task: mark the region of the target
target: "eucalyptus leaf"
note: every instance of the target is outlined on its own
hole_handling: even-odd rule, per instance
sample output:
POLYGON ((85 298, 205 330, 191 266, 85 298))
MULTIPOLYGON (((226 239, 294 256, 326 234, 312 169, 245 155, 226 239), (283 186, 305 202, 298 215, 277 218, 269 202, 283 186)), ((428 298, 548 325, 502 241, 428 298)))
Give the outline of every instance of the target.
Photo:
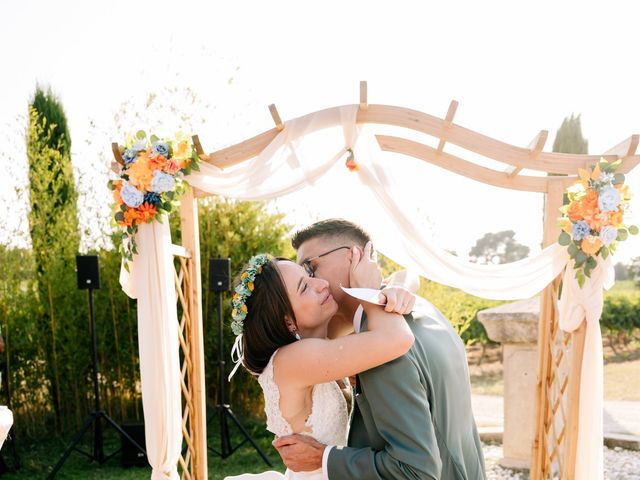
POLYGON ((633 235, 637 235, 639 231, 638 227, 636 225, 632 225, 628 227, 628 231, 633 235))
POLYGON ((143 130, 139 130, 136 134, 136 138, 140 140, 147 138, 145 137, 147 136, 145 131, 143 130))
POLYGON ((597 263, 596 259, 592 256, 587 257, 586 266, 592 269, 596 267, 597 263))
POLYGON ((573 258, 579 251, 578 247, 573 243, 571 243, 568 247, 568 251, 569 255, 573 258))
POLYGON ((603 248, 602 246, 601 252, 602 258, 605 259, 609 256, 609 250, 605 245, 603 248))
POLYGON ((625 175, 621 173, 617 173, 614 175, 613 184, 623 184, 625 180, 625 175))
POLYGON ((623 241, 627 239, 628 237, 628 233, 626 229, 618 229, 618 234, 616 240, 619 241, 623 241))
POLYGON ((571 236, 567 233, 563 231, 560 235, 558 239, 558 243, 563 246, 566 246, 570 245, 571 241, 571 236))

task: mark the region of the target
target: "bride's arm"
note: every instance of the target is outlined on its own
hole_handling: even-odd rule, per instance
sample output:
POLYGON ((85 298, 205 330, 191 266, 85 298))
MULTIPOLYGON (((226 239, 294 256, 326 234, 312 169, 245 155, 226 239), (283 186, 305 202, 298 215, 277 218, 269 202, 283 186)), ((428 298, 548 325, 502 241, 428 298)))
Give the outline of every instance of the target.
POLYGON ((312 338, 304 339, 281 348, 276 358, 279 381, 294 385, 309 386, 347 377, 380 365, 404 355, 413 345, 414 337, 406 321, 401 315, 388 313, 380 306, 368 304, 364 307, 367 317, 369 331, 332 340, 312 338))
MULTIPOLYGON (((275 360, 281 381, 302 386, 309 386, 353 375, 385 363, 404 355, 413 345, 414 337, 405 319, 399 314, 386 312, 382 306, 364 303, 363 308, 367 316, 368 331, 331 340, 314 338, 304 339, 281 348, 275 360)), ((362 259, 358 250, 355 250, 350 275, 352 287, 380 285, 379 271, 375 261, 370 258, 371 247, 367 245, 362 259)))

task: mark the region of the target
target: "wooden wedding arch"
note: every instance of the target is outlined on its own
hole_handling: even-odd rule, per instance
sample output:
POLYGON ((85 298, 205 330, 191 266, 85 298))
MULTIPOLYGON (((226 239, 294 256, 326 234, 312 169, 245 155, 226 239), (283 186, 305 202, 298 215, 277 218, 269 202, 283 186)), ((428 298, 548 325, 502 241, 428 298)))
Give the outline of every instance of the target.
MULTIPOLYGON (((594 164, 602 157, 610 161, 622 159, 621 173, 627 173, 640 163, 640 155, 636 154, 640 135, 633 135, 601 155, 585 155, 542 152, 549 132, 541 130, 526 148, 510 145, 452 123, 459 103, 453 100, 444 119, 402 107, 367 104, 367 82, 360 82, 360 99, 357 117, 357 124, 376 124, 407 128, 439 139, 437 149, 399 136, 375 135, 381 150, 408 155, 483 183, 509 189, 544 193, 543 247, 553 244, 560 233, 556 221, 565 189, 577 180, 576 171, 594 164), (444 151, 448 143, 507 165, 503 171, 487 168, 444 151), (523 169, 566 175, 538 177, 520 174, 523 169)), ((572 334, 563 333, 558 326, 557 298, 560 281, 558 276, 541 294, 535 429, 532 450, 531 480, 573 479, 578 435, 578 411, 582 355, 585 337, 585 323, 572 334)), ((181 382, 183 401, 183 435, 185 448, 179 460, 182 478, 203 480, 207 478, 206 411, 199 246, 197 198, 209 195, 191 188, 182 199, 180 212, 181 218, 182 246, 173 246, 178 267, 175 277, 181 315, 178 327, 180 332, 181 382)), ((225 168, 258 156, 285 126, 273 104, 269 108, 276 127, 235 145, 206 155, 197 136, 192 138, 201 159, 218 167, 225 168)), ((120 155, 116 145, 113 152, 117 159, 120 155)))

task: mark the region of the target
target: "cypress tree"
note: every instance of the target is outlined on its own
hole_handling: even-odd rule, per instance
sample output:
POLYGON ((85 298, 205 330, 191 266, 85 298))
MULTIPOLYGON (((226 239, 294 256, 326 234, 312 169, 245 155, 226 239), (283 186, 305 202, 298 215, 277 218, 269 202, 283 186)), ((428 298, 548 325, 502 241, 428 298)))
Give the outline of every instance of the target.
POLYGON ((569 117, 565 117, 560 128, 557 131, 553 146, 553 152, 563 153, 584 154, 588 154, 588 141, 582 136, 580 115, 574 116, 573 114, 569 117))
MULTIPOLYGON (((85 380, 74 367, 80 356, 84 354, 83 344, 87 334, 80 336, 79 327, 86 331, 85 322, 78 321, 83 318, 84 306, 75 287, 74 259, 79 247, 79 233, 77 215, 77 194, 74 184, 71 160, 71 141, 65 114, 61 104, 51 91, 45 92, 38 86, 29 108, 29 124, 26 141, 29 172, 29 187, 30 201, 29 224, 37 281, 40 358, 46 362, 47 385, 55 414, 55 423, 57 427, 68 425, 72 413, 80 419, 79 398, 73 398, 73 392, 77 393, 79 386, 84 389, 85 380)), ((81 361, 88 364, 88 357, 81 361)))

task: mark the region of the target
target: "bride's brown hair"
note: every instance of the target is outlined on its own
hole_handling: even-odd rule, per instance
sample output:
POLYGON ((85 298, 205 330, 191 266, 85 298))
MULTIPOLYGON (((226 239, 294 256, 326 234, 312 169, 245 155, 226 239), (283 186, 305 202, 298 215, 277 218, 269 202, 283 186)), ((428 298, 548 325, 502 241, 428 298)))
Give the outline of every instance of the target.
MULTIPOLYGON (((277 261, 289 260, 285 258, 273 258, 263 265, 261 273, 257 274, 254 281, 254 289, 246 301, 247 311, 243 327, 243 364, 251 372, 258 374, 264 370, 273 354, 278 348, 296 341, 294 334, 287 327, 285 318, 290 317, 296 325, 296 320, 284 281, 277 266, 277 261)), ((237 278, 236 285, 240 282, 237 278)))

